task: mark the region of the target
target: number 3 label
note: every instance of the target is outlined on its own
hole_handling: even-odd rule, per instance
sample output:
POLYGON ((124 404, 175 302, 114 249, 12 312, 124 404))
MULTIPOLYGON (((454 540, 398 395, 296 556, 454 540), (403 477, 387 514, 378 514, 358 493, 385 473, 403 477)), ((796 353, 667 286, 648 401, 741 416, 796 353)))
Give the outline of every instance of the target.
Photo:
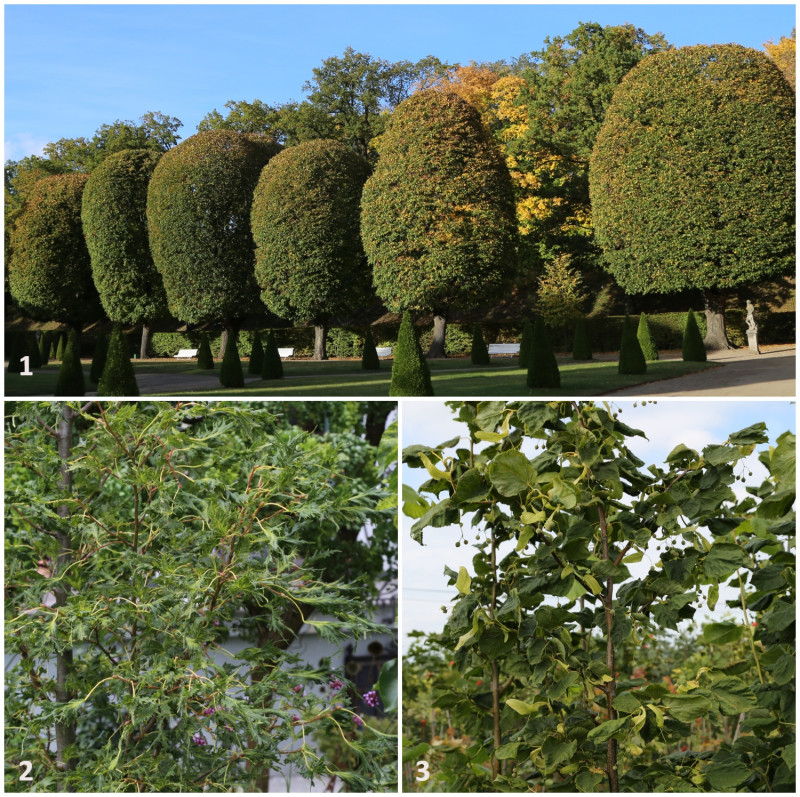
POLYGON ((31 781, 34 779, 30 775, 32 768, 32 763, 26 760, 20 761, 20 767, 22 768, 22 772, 19 779, 21 781, 31 781))
POLYGON ((416 780, 421 782, 430 779, 429 764, 426 760, 421 760, 416 763, 416 766, 419 770, 416 776, 416 780))

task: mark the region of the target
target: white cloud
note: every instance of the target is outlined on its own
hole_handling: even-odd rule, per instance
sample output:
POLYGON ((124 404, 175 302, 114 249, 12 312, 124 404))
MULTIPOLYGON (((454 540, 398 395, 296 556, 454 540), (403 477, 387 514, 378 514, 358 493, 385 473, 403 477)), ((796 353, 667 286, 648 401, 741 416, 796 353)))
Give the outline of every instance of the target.
POLYGON ((4 141, 4 160, 19 160, 27 156, 34 155, 41 156, 44 148, 50 141, 38 137, 33 134, 27 133, 16 133, 4 141))

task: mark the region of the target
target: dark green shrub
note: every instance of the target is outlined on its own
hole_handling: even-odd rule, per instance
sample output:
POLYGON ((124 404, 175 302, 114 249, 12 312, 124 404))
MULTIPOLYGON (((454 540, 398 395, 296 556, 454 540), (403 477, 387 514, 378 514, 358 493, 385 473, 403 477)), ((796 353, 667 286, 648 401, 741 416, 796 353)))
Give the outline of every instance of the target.
POLYGON ((262 379, 279 379, 283 377, 283 369, 281 360, 277 345, 274 336, 273 331, 269 330, 264 348, 263 363, 261 375, 262 379))
POLYGON ((205 333, 202 334, 197 356, 197 368, 207 370, 214 369, 214 361, 209 342, 208 335, 205 333))
POLYGON ((138 396, 139 392, 130 358, 128 343, 122 329, 122 325, 117 323, 113 327, 111 336, 108 346, 106 361, 98 386, 98 396, 138 396))
POLYGON ((534 327, 528 318, 525 320, 520 343, 519 358, 519 368, 528 368, 532 348, 534 332, 534 327))
POLYGON ((590 344, 586 328, 586 318, 582 315, 577 318, 573 346, 573 359, 578 360, 592 360, 592 348, 590 344))
POLYGON ((43 367, 47 365, 49 361, 52 343, 51 338, 52 337, 50 332, 45 331, 41 335, 39 341, 39 346, 41 366, 43 367))
POLYGON ((560 387, 560 374, 544 320, 540 315, 536 317, 531 345, 527 375, 527 384, 529 388, 535 389, 560 387))
POLYGON ((24 341, 22 332, 12 332, 8 340, 9 344, 7 349, 8 355, 8 362, 7 373, 21 373, 24 368, 21 358, 24 356, 24 341))
POLYGON ((258 331, 254 332, 248 368, 248 373, 260 376, 263 365, 263 348, 258 331))
POLYGON ((489 365, 491 361, 486 343, 479 323, 475 323, 473 327, 473 335, 470 355, 472 364, 477 365, 489 365))
POLYGON ((41 368, 42 366, 41 356, 38 343, 36 339, 35 332, 28 332, 25 336, 25 350, 24 354, 29 357, 29 362, 30 370, 35 370, 41 368))
POLYGON ((695 316, 691 308, 687 313, 683 336, 682 357, 683 361, 690 361, 703 362, 707 361, 707 355, 695 316))
POLYGON ((64 352, 55 389, 55 395, 59 397, 76 396, 83 396, 85 392, 85 383, 80 358, 80 346, 77 330, 73 329, 70 333, 64 352))
POLYGON ((244 386, 244 380, 243 371, 237 345, 237 335, 234 330, 230 330, 228 334, 226 347, 223 355, 220 373, 220 383, 223 387, 232 388, 240 388, 244 386))
POLYGON ((650 331, 648 319, 646 314, 643 311, 640 316, 637 333, 637 336, 641 349, 646 361, 657 361, 659 357, 658 349, 653 342, 650 331))
POLYGON ((107 336, 103 334, 99 334, 96 339, 95 344, 92 362, 90 367, 89 380, 92 384, 98 384, 103 374, 107 358, 108 350, 108 340, 107 336))
POLYGON ((364 345, 361 364, 363 370, 379 370, 380 366, 380 361, 376 349, 371 331, 368 327, 364 339, 364 345))
POLYGON ((646 372, 646 361, 632 322, 627 314, 624 320, 619 354, 618 373, 623 374, 640 374, 646 372))
POLYGON ((434 396, 429 368, 423 354, 409 314, 406 310, 401 323, 394 355, 390 392, 390 396, 434 396))
POLYGON ((67 342, 67 337, 66 333, 62 332, 58 334, 58 337, 56 347, 55 359, 59 361, 63 360, 65 349, 67 342))

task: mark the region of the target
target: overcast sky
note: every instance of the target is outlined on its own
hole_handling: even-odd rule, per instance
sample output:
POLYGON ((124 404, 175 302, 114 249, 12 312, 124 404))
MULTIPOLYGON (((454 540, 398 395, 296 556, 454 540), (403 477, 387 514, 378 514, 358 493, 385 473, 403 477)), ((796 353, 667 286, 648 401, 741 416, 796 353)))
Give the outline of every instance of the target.
MULTIPOLYGON (((705 401, 693 401, 661 399, 656 403, 633 407, 634 401, 615 401, 614 406, 623 409, 621 419, 628 425, 644 431, 648 439, 630 438, 629 448, 648 464, 661 464, 672 449, 681 443, 698 450, 709 444, 724 442, 730 434, 760 421, 765 421, 771 442, 787 430, 795 431, 795 403, 778 400, 745 401, 712 399, 705 401)), ((445 564, 456 570, 463 564, 473 576, 472 559, 476 551, 471 545, 454 548, 461 536, 457 526, 424 531, 424 547, 411 540, 409 535, 413 520, 402 517, 402 607, 403 651, 408 647, 407 633, 413 630, 436 632, 442 629, 448 617, 439 607, 448 605, 455 592, 455 587, 448 587, 443 571, 445 564)), ((421 444, 434 446, 460 434, 464 434, 465 426, 453 420, 451 411, 441 402, 419 400, 402 403, 402 446, 421 444)), ((753 455, 736 466, 736 475, 754 474, 747 484, 760 484, 767 472, 757 460, 758 452, 767 446, 759 446, 753 455)), ((415 489, 429 477, 425 469, 413 469, 403 466, 402 480, 415 489)), ((650 568, 651 562, 646 555, 641 563, 628 566, 635 577, 642 577, 650 568)), ((718 616, 727 611, 723 600, 732 598, 723 589, 714 614, 718 616)), ((745 484, 737 483, 734 490, 743 496, 745 484)))
POLYGON ((43 145, 61 138, 90 137, 99 126, 118 120, 138 120, 146 111, 160 111, 183 121, 182 138, 192 135, 201 119, 215 108, 225 113, 225 101, 259 99, 272 105, 305 98, 301 87, 325 58, 341 55, 347 46, 381 59, 414 61, 431 54, 449 63, 508 60, 541 48, 545 37, 565 36, 581 22, 598 22, 604 25, 630 22, 651 34, 662 32, 674 46, 733 42, 760 49, 766 41, 790 34, 795 22, 794 4, 554 4, 333 5, 269 4, 216 5, 212 4, 34 4, 4 5, 5 96, 5 159, 16 159, 41 152, 43 145))

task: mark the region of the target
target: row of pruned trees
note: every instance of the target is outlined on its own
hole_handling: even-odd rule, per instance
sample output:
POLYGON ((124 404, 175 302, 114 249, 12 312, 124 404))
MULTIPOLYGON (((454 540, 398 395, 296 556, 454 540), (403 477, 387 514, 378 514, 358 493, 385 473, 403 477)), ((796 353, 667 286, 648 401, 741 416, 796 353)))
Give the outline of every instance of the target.
MULTIPOLYGON (((431 354, 443 355, 447 313, 457 307, 475 307, 498 295, 524 269, 533 236, 542 254, 557 264, 570 247, 565 218, 556 237, 532 222, 531 208, 539 207, 539 222, 570 207, 571 219, 584 215, 605 267, 627 293, 644 293, 699 289, 706 295, 710 344, 726 345, 720 291, 788 272, 793 268, 794 95, 778 68, 764 54, 734 45, 672 49, 633 30, 583 27, 528 70, 541 85, 570 86, 584 71, 557 71, 555 54, 582 49, 573 62, 606 74, 600 112, 576 124, 585 134, 568 145, 566 131, 575 120, 571 103, 550 107, 547 120, 519 79, 481 82, 481 70, 450 73, 400 102, 370 145, 378 155, 374 168, 351 142, 307 141, 283 151, 270 134, 207 129, 160 156, 146 151, 112 155, 87 178, 51 178, 33 186, 12 234, 11 291, 24 310, 65 321, 64 298, 55 301, 46 280, 31 270, 32 256, 50 257, 52 281, 74 296, 64 283, 63 254, 78 255, 78 227, 65 231, 60 246, 42 246, 40 231, 55 230, 52 207, 45 223, 34 220, 55 185, 71 186, 73 212, 80 187, 87 182, 81 210, 94 277, 104 309, 111 319, 140 324, 167 311, 187 323, 221 322, 228 332, 261 300, 277 315, 317 326, 316 357, 324 357, 325 328, 330 317, 366 306, 372 285, 388 309, 433 313, 436 327, 431 354), (501 117, 516 119, 516 144, 503 152, 501 117), (552 182, 549 210, 526 195, 552 182), (541 128, 548 119, 554 136, 551 151, 541 148, 541 128), (524 159, 540 165, 535 180, 519 171, 524 159), (570 199, 554 189, 582 185, 570 199)), ((83 316, 93 308, 85 295, 72 303, 83 316)))

